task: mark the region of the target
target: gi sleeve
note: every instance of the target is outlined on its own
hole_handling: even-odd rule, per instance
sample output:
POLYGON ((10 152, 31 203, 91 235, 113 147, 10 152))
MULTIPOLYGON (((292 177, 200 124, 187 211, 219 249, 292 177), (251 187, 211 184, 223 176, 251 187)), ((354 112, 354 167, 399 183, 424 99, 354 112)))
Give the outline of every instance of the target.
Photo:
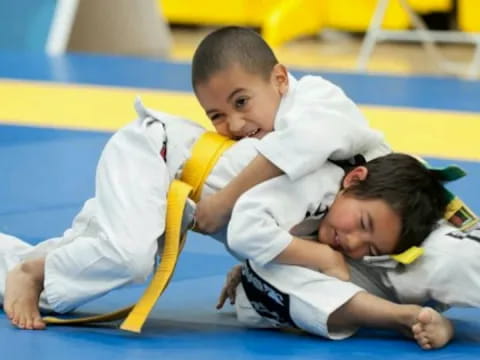
POLYGON ((380 155, 389 152, 389 147, 384 143, 383 136, 378 131, 371 129, 359 109, 344 93, 340 88, 318 76, 306 76, 299 81, 289 99, 285 99, 287 103, 281 105, 275 121, 275 130, 262 139, 257 146, 258 151, 271 162, 283 171, 290 179, 295 180, 318 168, 329 158, 336 160, 350 158, 357 154, 371 152, 372 149, 381 148, 380 155))
POLYGON ((315 209, 326 198, 332 198, 338 189, 343 171, 332 164, 326 164, 322 168, 294 182, 286 176, 280 176, 260 184, 251 189, 240 197, 233 210, 227 233, 227 243, 230 250, 237 257, 241 259, 249 259, 260 265, 267 264, 280 254, 289 244, 292 240, 292 235, 288 232, 293 226, 304 220, 307 212, 315 209))

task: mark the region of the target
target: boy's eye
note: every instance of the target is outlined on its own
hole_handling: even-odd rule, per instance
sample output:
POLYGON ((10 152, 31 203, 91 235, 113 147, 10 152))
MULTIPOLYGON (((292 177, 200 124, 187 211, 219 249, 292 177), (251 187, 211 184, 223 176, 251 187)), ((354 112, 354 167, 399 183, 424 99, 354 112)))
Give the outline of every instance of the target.
POLYGON ((244 107, 248 102, 249 99, 246 97, 241 97, 235 100, 235 108, 240 109, 244 107))
POLYGON ((366 231, 367 229, 366 223, 363 216, 362 218, 361 216, 360 221, 360 226, 362 230, 366 231))
POLYGON ((214 114, 210 116, 211 121, 214 122, 218 122, 220 119, 220 114, 214 114))
POLYGON ((370 246, 369 249, 369 255, 372 256, 378 256, 379 254, 379 253, 375 247, 374 246, 370 246))

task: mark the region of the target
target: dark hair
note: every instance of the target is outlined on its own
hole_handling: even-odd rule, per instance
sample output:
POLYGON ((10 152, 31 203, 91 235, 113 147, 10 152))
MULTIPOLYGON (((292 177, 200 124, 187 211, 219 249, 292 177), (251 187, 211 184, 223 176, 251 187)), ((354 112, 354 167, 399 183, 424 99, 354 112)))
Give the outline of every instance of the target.
POLYGON ((272 50, 259 34, 252 30, 247 28, 232 26, 221 28, 211 33, 204 38, 199 45, 194 54, 192 62, 192 85, 194 90, 198 84, 209 80, 212 75, 221 70, 224 70, 236 63, 243 67, 248 72, 260 75, 268 80, 273 68, 278 62, 272 50))
POLYGON ((411 247, 420 245, 432 230, 437 221, 443 217, 449 199, 441 183, 434 172, 430 170, 416 158, 405 154, 393 153, 367 162, 364 166, 369 170, 364 180, 356 182, 349 187, 345 189, 345 193, 360 199, 381 199, 387 202, 401 218, 401 233, 398 245, 395 249, 395 253, 400 253, 411 247))

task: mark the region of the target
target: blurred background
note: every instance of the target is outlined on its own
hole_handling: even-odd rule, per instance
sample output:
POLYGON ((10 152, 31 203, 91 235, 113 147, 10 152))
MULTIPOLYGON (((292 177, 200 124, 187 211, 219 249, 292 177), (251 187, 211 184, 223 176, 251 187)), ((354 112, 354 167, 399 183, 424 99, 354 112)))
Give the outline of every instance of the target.
POLYGON ((478 0, 234 0, 226 2, 218 0, 57 0, 0 0, 0 50, 43 51, 53 55, 69 52, 90 52, 157 57, 188 62, 195 47, 203 36, 214 27, 232 24, 255 27, 276 50, 283 62, 305 68, 317 68, 346 71, 365 70, 388 73, 447 74, 472 78, 478 77, 480 62, 480 8, 478 0), (433 31, 422 31, 426 28, 433 31))
POLYGON ((227 2, 214 0, 0 0, 0 79, 0 102, 0 120, 5 123, 114 131, 135 117, 131 104, 134 95, 141 95, 149 106, 188 117, 212 128, 193 96, 190 81, 190 61, 196 46, 207 33, 220 26, 232 24, 251 27, 259 32, 273 48, 279 59, 297 76, 313 73, 321 75, 337 84, 360 106, 373 126, 383 131, 395 149, 427 156, 480 161, 480 152, 476 146, 480 123, 479 81, 480 65, 480 0, 232 0, 227 2))

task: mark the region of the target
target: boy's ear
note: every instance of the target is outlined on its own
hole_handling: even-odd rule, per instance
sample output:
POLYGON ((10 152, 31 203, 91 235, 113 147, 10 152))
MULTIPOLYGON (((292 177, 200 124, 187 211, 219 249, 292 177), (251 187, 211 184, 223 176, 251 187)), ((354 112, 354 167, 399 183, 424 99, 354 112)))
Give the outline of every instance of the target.
POLYGON ((281 64, 277 64, 273 67, 272 72, 271 79, 273 84, 278 90, 281 96, 285 95, 288 89, 288 72, 285 66, 281 64))
POLYGON ((343 188, 347 188, 356 183, 360 181, 362 181, 366 179, 368 173, 368 169, 364 166, 358 166, 356 167, 346 174, 343 180, 343 188))

